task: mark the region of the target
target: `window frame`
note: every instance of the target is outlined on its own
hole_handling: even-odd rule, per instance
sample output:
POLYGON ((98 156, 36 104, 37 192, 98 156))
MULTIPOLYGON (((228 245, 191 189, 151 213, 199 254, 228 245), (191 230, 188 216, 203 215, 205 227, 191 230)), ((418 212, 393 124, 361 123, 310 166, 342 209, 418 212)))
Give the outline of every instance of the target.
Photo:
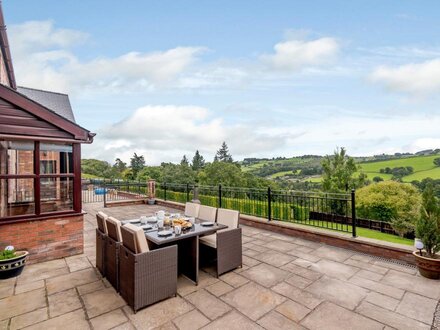
MULTIPOLYGON (((33 160, 34 172, 33 174, 0 174, 0 179, 33 179, 35 212, 32 214, 28 214, 0 217, 0 223, 11 222, 16 222, 30 220, 35 220, 49 218, 60 215, 81 214, 82 212, 81 189, 81 150, 80 143, 71 142, 67 142, 72 145, 72 156, 73 164, 72 173, 54 174, 40 174, 40 144, 46 142, 42 140, 34 140, 33 160), (41 212, 41 178, 73 178, 73 205, 71 210, 41 212)), ((13 139, 4 139, 7 141, 23 141, 23 140, 11 138, 13 139)), ((53 143, 57 144, 56 141, 48 141, 47 143, 53 143)), ((58 143, 66 143, 63 140, 58 143)))

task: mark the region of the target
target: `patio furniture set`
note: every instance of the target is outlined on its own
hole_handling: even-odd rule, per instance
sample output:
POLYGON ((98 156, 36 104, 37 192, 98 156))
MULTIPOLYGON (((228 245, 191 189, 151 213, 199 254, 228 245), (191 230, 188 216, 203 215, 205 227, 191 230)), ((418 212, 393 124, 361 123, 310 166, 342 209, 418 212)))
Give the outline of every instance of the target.
POLYGON ((186 203, 184 217, 177 214, 169 214, 166 219, 168 224, 176 223, 174 231, 164 226, 163 213, 153 217, 122 221, 108 216, 101 211, 96 214, 98 228, 96 230, 96 266, 101 273, 113 286, 132 308, 135 312, 144 307, 176 295, 178 274, 182 274, 197 285, 200 264, 215 261, 217 276, 242 266, 242 232, 238 225, 239 221, 239 211, 211 207, 192 203, 186 203), (186 224, 181 228, 180 223, 186 224), (146 220, 149 224, 145 225, 146 220))

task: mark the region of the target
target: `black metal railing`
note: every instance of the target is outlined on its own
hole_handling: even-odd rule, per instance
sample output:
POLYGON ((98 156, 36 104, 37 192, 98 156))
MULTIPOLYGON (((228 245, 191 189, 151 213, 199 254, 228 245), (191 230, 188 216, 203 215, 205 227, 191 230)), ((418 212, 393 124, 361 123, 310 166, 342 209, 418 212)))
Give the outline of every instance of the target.
MULTIPOLYGON (((203 205, 237 210, 242 214, 265 218, 269 221, 275 220, 289 222, 350 233, 355 237, 357 233, 357 227, 365 228, 390 234, 396 234, 389 222, 369 219, 358 219, 356 215, 356 199, 355 192, 339 194, 335 193, 307 192, 274 190, 270 188, 264 189, 243 188, 239 187, 209 186, 205 185, 168 183, 156 183, 156 198, 183 203, 196 199, 203 205)), ((147 183, 138 181, 106 180, 83 180, 83 202, 103 202, 105 206, 111 202, 141 199, 146 199, 148 195, 147 183)))

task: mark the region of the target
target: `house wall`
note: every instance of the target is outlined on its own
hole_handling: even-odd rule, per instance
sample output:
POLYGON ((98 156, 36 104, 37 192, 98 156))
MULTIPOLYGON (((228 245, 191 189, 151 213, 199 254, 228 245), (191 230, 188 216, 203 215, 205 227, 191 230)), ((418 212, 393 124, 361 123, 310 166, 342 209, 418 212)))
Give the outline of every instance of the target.
POLYGON ((0 246, 3 247, 9 245, 13 245, 16 250, 26 250, 30 253, 29 262, 40 262, 70 256, 77 254, 83 253, 83 215, 59 216, 42 220, 26 221, 15 223, 0 225, 0 246))

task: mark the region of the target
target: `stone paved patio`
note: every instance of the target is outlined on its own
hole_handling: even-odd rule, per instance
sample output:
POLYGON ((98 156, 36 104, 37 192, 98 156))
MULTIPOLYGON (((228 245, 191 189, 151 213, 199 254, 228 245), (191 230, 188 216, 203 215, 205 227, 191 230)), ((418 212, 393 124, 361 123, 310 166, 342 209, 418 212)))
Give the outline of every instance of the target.
MULTIPOLYGON (((243 227, 243 243, 244 267, 217 278, 212 275, 213 269, 204 269, 200 275, 201 281, 197 287, 184 278, 179 278, 178 296, 151 306, 134 314, 106 280, 102 278, 93 266, 95 261, 95 213, 103 207, 99 204, 85 204, 85 247, 83 255, 27 266, 20 278, 0 281, 0 329, 152 329, 339 329, 430 329, 437 304, 440 298, 440 283, 419 277, 415 269, 376 259, 350 251, 248 227, 243 227)), ((104 211, 120 219, 128 219, 155 212, 158 208, 141 205, 109 208, 104 211)))

